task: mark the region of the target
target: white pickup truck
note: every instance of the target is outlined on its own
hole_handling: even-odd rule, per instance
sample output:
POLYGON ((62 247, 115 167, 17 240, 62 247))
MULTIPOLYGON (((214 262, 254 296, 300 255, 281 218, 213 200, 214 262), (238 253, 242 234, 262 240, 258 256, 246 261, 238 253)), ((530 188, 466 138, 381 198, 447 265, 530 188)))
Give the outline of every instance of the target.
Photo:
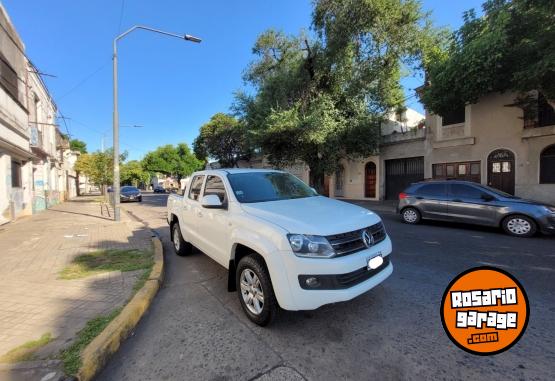
POLYGON ((239 300, 247 316, 255 323, 263 326, 271 322, 280 307, 287 310, 306 310, 315 309, 325 304, 349 300, 369 290, 384 281, 392 272, 393 266, 390 260, 392 245, 381 220, 376 214, 366 209, 347 203, 321 196, 296 177, 286 172, 260 169, 223 169, 195 172, 181 195, 169 195, 167 207, 167 217, 175 250, 178 255, 190 254, 194 245, 228 270, 228 291, 239 291, 239 300))

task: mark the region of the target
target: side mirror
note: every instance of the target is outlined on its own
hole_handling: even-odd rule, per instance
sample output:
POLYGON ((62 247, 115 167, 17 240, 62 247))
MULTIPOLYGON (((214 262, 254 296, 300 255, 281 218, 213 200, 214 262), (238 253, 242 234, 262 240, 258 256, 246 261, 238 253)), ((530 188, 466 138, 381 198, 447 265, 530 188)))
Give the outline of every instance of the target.
POLYGON ((495 197, 492 196, 488 194, 483 193, 481 197, 482 199, 483 200, 487 202, 495 200, 495 197))
POLYGON ((311 187, 310 189, 314 192, 315 195, 318 195, 318 193, 315 188, 311 187))
POLYGON ((202 207, 212 209, 224 209, 224 206, 217 195, 206 195, 202 197, 201 203, 202 207))

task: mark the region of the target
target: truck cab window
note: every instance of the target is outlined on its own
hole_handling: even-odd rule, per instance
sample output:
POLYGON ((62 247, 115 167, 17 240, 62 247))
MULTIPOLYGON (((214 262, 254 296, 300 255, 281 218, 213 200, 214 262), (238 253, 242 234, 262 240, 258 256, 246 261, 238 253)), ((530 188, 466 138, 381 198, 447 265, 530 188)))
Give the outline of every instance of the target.
POLYGON ((225 187, 221 178, 217 176, 208 176, 206 181, 205 188, 203 195, 217 195, 222 203, 223 204, 227 204, 227 198, 226 194, 225 187))
POLYGON ((196 176, 192 179, 189 194, 189 199, 197 201, 199 197, 204 179, 204 175, 200 176, 196 176))

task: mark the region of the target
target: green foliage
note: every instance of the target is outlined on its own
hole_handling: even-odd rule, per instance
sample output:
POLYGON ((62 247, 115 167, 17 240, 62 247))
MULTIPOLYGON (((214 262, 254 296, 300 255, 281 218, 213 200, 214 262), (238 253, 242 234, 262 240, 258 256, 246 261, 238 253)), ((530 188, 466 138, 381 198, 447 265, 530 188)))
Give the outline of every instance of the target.
POLYGON ((142 166, 144 170, 153 173, 162 173, 168 175, 176 175, 179 177, 184 177, 188 176, 195 171, 202 168, 203 164, 190 150, 186 143, 179 143, 177 146, 167 145, 159 147, 155 150, 148 153, 142 160, 142 166))
POLYGON ((61 356, 64 366, 64 370, 67 375, 76 375, 82 363, 81 355, 81 351, 98 336, 113 319, 118 316, 121 311, 121 307, 106 315, 100 316, 87 322, 86 326, 82 330, 78 332, 75 342, 67 349, 61 352, 61 356))
POLYGON ((244 124, 239 122, 235 117, 222 113, 217 113, 211 117, 210 121, 201 127, 199 135, 195 140, 193 144, 195 155, 199 158, 206 161, 209 157, 217 160, 222 167, 236 167, 238 159, 249 158, 251 153, 248 134, 244 124))
POLYGON ((150 179, 150 174, 143 169, 141 162, 134 160, 124 163, 120 167, 120 180, 122 184, 129 185, 139 186, 139 184, 148 184, 150 179))
MULTIPOLYGON (((513 91, 520 94, 519 99, 526 99, 526 93, 537 89, 553 102, 555 101, 555 17, 555 2, 551 0, 488 0, 482 6, 484 14, 478 18, 473 8, 464 14, 464 24, 451 37, 450 42, 442 54, 427 60, 428 85, 422 90, 422 100, 428 109, 437 114, 442 115, 467 103, 476 103, 480 97, 493 92, 513 91)), ((521 100, 519 106, 526 108, 521 100)))
POLYGON ((260 35, 253 48, 256 59, 247 69, 244 78, 255 90, 254 94, 237 93, 232 108, 252 134, 252 144, 260 148, 275 166, 286 166, 302 160, 310 167, 313 187, 322 190, 324 173, 332 173, 337 167, 339 159, 368 155, 374 153, 379 142, 379 123, 390 108, 403 104, 403 94, 399 81, 402 75, 402 68, 417 67, 436 51, 442 33, 434 30, 416 0, 315 0, 313 16, 314 37, 303 31, 297 36, 288 36, 277 30, 268 30, 260 35))
POLYGON ((87 144, 83 141, 77 139, 73 139, 71 140, 70 141, 70 149, 74 151, 78 151, 82 154, 88 153, 87 152, 87 144))
MULTIPOLYGON (((87 176, 91 182, 99 186, 113 184, 113 149, 109 149, 104 152, 98 152, 81 154, 75 164, 75 170, 87 176)), ((120 162, 124 162, 127 156, 127 152, 120 155, 120 162)))
POLYGON ((0 357, 0 363, 15 363, 25 361, 29 361, 35 359, 35 352, 39 349, 43 347, 53 340, 51 333, 44 333, 39 339, 35 340, 29 341, 11 350, 0 357))
POLYGON ((73 259, 71 263, 64 268, 60 273, 60 279, 68 280, 81 278, 101 273, 116 271, 133 271, 143 269, 150 269, 153 264, 153 255, 151 251, 146 251, 140 250, 131 249, 127 250, 102 250, 80 255, 73 259))

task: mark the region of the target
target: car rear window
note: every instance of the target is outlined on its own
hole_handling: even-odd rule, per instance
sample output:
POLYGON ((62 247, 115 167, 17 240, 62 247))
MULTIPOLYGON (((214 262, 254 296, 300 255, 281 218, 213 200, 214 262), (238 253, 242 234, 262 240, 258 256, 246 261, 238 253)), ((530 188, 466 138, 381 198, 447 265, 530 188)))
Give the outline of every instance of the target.
POLYGON ((445 197, 447 194, 446 184, 439 183, 436 183, 432 184, 427 184, 422 186, 417 189, 416 188, 415 194, 419 196, 434 197, 445 197))

